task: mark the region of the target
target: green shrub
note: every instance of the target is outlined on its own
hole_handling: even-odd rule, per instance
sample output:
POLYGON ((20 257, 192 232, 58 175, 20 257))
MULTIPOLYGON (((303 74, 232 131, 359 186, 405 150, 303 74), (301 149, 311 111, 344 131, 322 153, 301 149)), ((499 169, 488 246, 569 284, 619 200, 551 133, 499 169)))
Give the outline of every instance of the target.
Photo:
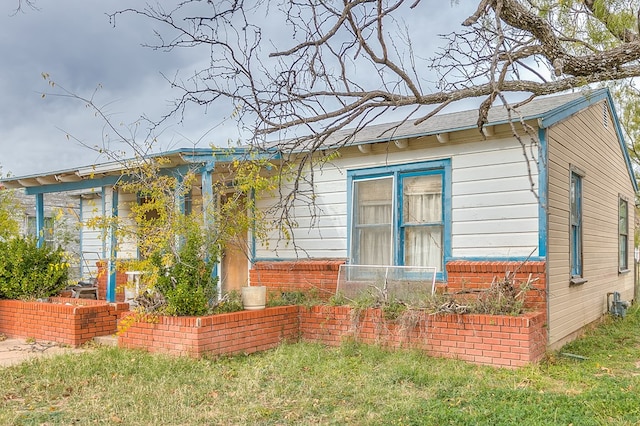
POLYGON ((33 238, 15 238, 7 241, 0 241, 0 298, 19 299, 28 299, 43 298, 58 294, 62 290, 68 285, 68 272, 69 266, 65 259, 63 251, 59 246, 56 250, 47 246, 37 247, 37 241, 33 238))
POLYGON ((209 309, 210 292, 201 286, 194 287, 188 282, 180 281, 173 288, 169 288, 164 294, 167 303, 164 309, 164 313, 168 315, 174 315, 179 316, 183 315, 192 316, 204 315, 208 313, 209 309))
POLYGON ((177 255, 173 257, 171 264, 167 267, 163 266, 163 262, 168 258, 157 251, 152 257, 151 263, 160 270, 154 289, 162 294, 166 302, 162 309, 162 313, 170 315, 185 316, 194 316, 207 314, 210 309, 210 302, 216 295, 217 278, 212 276, 213 260, 205 260, 204 242, 197 232, 190 232, 184 239, 183 243, 177 255))
POLYGON ((0 241, 5 241, 19 236, 19 224, 17 220, 21 213, 23 213, 21 208, 15 196, 14 191, 6 189, 0 189, 0 241))

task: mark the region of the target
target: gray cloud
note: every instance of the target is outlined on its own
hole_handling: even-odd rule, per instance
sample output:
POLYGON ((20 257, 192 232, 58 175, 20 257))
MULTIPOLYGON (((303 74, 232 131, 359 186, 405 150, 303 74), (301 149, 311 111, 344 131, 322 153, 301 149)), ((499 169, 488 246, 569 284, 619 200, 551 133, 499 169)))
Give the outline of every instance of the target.
MULTIPOLYGON (((30 10, 10 16, 17 1, 9 0, 0 5, 0 158, 1 173, 20 176, 87 165, 105 159, 65 135, 70 134, 89 146, 100 145, 104 134, 104 122, 94 116, 82 103, 65 98, 48 95, 43 99, 42 92, 61 93, 48 87, 40 73, 47 72, 55 82, 76 94, 87 97, 100 85, 95 102, 103 107, 114 123, 131 124, 143 115, 155 120, 168 110, 171 101, 176 95, 161 75, 173 76, 177 71, 183 79, 199 69, 208 56, 203 50, 189 49, 161 52, 140 46, 154 41, 154 23, 133 15, 120 16, 115 27, 109 21, 107 13, 126 7, 144 7, 145 2, 138 0, 58 0, 54 2, 38 1, 39 10, 30 10)), ((169 122, 162 133, 160 148, 167 149, 193 146, 224 145, 228 139, 238 139, 238 128, 224 120, 231 112, 231 106, 223 105, 205 111, 197 107, 190 108, 183 124, 169 122)), ((433 53, 433 46, 440 44, 435 35, 456 29, 466 11, 462 6, 450 7, 449 2, 423 0, 419 7, 426 11, 436 3, 440 8, 435 16, 422 19, 419 13, 407 17, 407 22, 425 31, 413 44, 433 53)), ((269 21, 269 28, 286 39, 285 44, 291 43, 290 35, 281 30, 281 23, 269 21)))
MULTIPOLYGON (((114 123, 130 124, 144 114, 154 119, 167 110, 169 102, 174 96, 161 74, 173 75, 176 70, 192 70, 199 59, 196 51, 157 52, 140 45, 152 41, 153 29, 150 23, 134 17, 122 17, 114 29, 105 13, 127 6, 142 6, 143 2, 84 0, 58 0, 54 2, 38 2, 39 10, 30 10, 10 16, 14 2, 5 2, 0 8, 0 94, 0 165, 4 174, 23 175, 85 165, 97 161, 96 153, 67 138, 67 132, 90 146, 101 144, 104 123, 98 119, 80 102, 56 96, 40 97, 45 92, 60 94, 59 90, 49 88, 40 73, 47 72, 54 81, 73 93, 88 97, 101 85, 96 95, 97 105, 104 105, 114 123)), ((189 119, 190 127, 174 125, 165 133, 169 145, 190 146, 192 140, 205 131, 207 123, 195 123, 189 119)), ((194 120, 202 115, 194 114, 194 120)))

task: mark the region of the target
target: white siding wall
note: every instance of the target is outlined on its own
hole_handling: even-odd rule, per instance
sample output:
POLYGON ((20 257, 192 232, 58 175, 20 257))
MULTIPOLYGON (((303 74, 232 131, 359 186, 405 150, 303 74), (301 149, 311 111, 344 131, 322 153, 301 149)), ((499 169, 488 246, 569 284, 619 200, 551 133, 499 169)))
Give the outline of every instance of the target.
POLYGON ((82 207, 82 215, 81 219, 82 227, 82 258, 81 262, 83 278, 97 277, 97 271, 96 262, 105 258, 102 234, 102 231, 98 229, 93 229, 87 226, 87 222, 93 218, 102 216, 103 211, 102 198, 98 195, 88 198, 84 197, 81 199, 82 207))
MULTIPOLYGON (((467 145, 464 151, 456 153, 453 158, 452 197, 452 257, 520 257, 538 254, 539 205, 536 197, 538 185, 538 173, 536 159, 529 158, 530 172, 526 168, 527 161, 518 142, 511 137, 488 142, 479 142, 467 145), (531 182, 535 183, 533 194, 531 182)), ((527 154, 531 157, 531 150, 527 149, 527 154)))
MULTIPOLYGON (((308 206, 300 206, 294 210, 294 217, 299 226, 294 235, 296 250, 292 242, 287 244, 273 236, 268 247, 258 245, 256 258, 347 258, 347 170, 362 169, 387 165, 405 164, 452 158, 452 257, 482 257, 486 256, 521 257, 531 254, 537 255, 538 235, 538 202, 532 191, 525 159, 519 142, 510 136, 506 128, 493 139, 478 141, 477 131, 452 134, 449 143, 440 144, 433 138, 424 138, 411 141, 408 149, 400 150, 392 144, 375 144, 370 154, 362 154, 355 148, 344 149, 339 158, 315 171, 316 199, 317 208, 314 213, 308 206)), ((531 163, 532 178, 538 188, 537 166, 531 163)), ((273 203, 272 199, 259 199, 259 205, 265 208, 273 203)))
MULTIPOLYGON (((123 193, 121 190, 118 195, 118 221, 124 228, 122 229, 132 229, 135 223, 132 214, 131 208, 132 204, 137 202, 136 194, 130 193, 123 193)), ((118 241, 118 250, 117 257, 120 259, 134 259, 138 257, 137 246, 135 236, 129 236, 118 241)))
MULTIPOLYGON (((84 198, 82 201, 82 248, 84 260, 83 263, 83 277, 96 276, 96 268, 95 261, 108 258, 110 249, 110 236, 106 230, 96 229, 89 228, 86 224, 92 217, 98 217, 104 215, 109 216, 111 212, 113 188, 107 187, 101 197, 84 198)), ((120 221, 127 226, 133 221, 130 216, 131 212, 131 202, 135 202, 136 198, 135 194, 118 193, 118 216, 120 221)), ((118 248, 117 256, 122 259, 133 258, 137 257, 137 247, 135 241, 130 238, 118 242, 118 248)))

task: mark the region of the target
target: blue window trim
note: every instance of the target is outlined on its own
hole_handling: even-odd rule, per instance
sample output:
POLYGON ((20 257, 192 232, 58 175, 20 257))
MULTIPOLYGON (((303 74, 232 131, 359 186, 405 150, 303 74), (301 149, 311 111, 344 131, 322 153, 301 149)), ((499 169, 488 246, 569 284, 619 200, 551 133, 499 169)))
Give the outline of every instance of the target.
MULTIPOLYGON (((353 189, 354 181, 387 177, 393 177, 395 195, 393 200, 395 217, 394 222, 393 252, 396 265, 403 265, 402 241, 400 241, 401 211, 402 206, 401 179, 405 177, 440 173, 443 177, 442 196, 443 232, 443 267, 451 258, 451 159, 441 159, 407 164, 382 166, 363 169, 347 170, 347 239, 348 261, 353 260, 352 249, 353 189)), ((438 272, 437 277, 439 281, 446 280, 446 267, 444 270, 438 272)))
POLYGON ((582 231, 583 231, 582 220, 582 193, 583 176, 578 170, 572 168, 570 175, 569 225, 570 239, 570 273, 572 278, 583 277, 582 231), (574 199, 571 195, 571 188, 574 184, 574 180, 576 194, 575 207, 577 214, 577 222, 574 227, 572 216, 573 206, 574 199))

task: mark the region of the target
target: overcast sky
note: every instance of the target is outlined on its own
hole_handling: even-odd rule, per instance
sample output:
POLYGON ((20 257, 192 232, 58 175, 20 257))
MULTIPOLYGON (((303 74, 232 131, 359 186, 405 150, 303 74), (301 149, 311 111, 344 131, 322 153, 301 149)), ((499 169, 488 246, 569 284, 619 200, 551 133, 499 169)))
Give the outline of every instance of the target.
MULTIPOLYGON (((119 19, 114 29, 105 13, 124 7, 143 3, 134 1, 62 0, 37 2, 39 10, 29 10, 11 16, 17 0, 5 0, 0 7, 0 152, 1 174, 19 176, 86 165, 105 160, 72 138, 76 138, 91 146, 100 143, 104 122, 87 110, 82 102, 48 95, 42 98, 42 93, 61 93, 48 87, 41 73, 48 73, 53 81, 74 93, 89 98, 100 85, 95 97, 96 103, 105 109, 114 123, 129 125, 143 114, 155 119, 168 110, 169 102, 174 96, 162 74, 171 76, 178 71, 188 74, 197 69, 200 58, 195 50, 183 50, 167 54, 142 47, 142 43, 154 41, 151 23, 131 16, 119 19), (67 139, 67 133, 74 137, 67 139)), ((197 141, 204 148, 211 143, 222 144, 232 135, 206 131, 223 121, 226 112, 219 112, 216 116, 199 114, 182 125, 173 123, 162 135, 163 148, 170 149, 193 146, 197 141)))
MULTIPOLYGON (((110 23, 106 13, 125 7, 142 7, 145 2, 137 0, 75 0, 37 1, 38 10, 30 10, 12 15, 18 0, 3 0, 0 10, 0 162, 2 175, 22 176, 88 165, 106 160, 73 139, 76 138, 91 147, 100 143, 104 123, 80 102, 65 98, 48 95, 42 98, 43 93, 60 93, 48 87, 41 73, 48 73, 52 80, 74 93, 88 98, 100 86, 95 97, 96 103, 104 108, 114 123, 130 124, 143 114, 155 120, 168 110, 171 99, 175 96, 162 74, 172 76, 177 72, 185 76, 202 67, 203 54, 193 48, 167 53, 154 51, 140 45, 153 42, 153 28, 151 22, 132 16, 119 18, 115 29, 110 23)), ((238 139, 234 125, 228 125, 230 108, 216 111, 191 110, 184 124, 170 123, 162 134, 161 149, 171 149, 196 146, 224 145, 229 138, 238 139)), ((461 17, 462 6, 451 7, 449 1, 429 0, 426 3, 437 3, 441 8, 432 23, 435 32, 446 27, 448 31, 455 29, 463 18, 451 20, 452 10, 461 17)), ((423 43, 430 44, 437 41, 432 37, 423 43)))

